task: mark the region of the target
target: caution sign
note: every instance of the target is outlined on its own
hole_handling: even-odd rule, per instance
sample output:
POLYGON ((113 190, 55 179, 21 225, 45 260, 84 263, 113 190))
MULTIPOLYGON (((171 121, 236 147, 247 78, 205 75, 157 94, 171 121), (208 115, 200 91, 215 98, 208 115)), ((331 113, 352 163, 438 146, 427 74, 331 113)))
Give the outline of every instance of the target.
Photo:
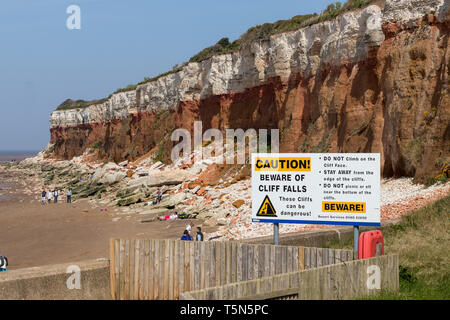
POLYGON ((275 209, 268 196, 266 195, 256 215, 258 216, 271 217, 276 217, 276 213, 275 209))
POLYGON ((287 153, 279 154, 252 154, 252 222, 314 224, 380 226, 380 154, 372 153, 315 153, 307 154, 287 153))
POLYGON ((311 171, 311 158, 309 157, 256 157, 254 164, 254 170, 257 171, 311 171))

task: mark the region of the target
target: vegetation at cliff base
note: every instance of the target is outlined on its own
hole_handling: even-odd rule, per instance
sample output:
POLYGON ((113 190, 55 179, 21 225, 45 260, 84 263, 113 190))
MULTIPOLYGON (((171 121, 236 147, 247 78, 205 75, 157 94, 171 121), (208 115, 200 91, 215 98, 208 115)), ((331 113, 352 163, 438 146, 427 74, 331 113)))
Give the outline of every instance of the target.
MULTIPOLYGON (((273 35, 285 32, 294 31, 318 23, 336 18, 339 15, 349 11, 365 7, 374 2, 378 2, 381 0, 348 0, 343 4, 340 2, 333 2, 324 10, 319 14, 316 13, 303 15, 296 15, 290 19, 277 21, 273 23, 266 23, 251 28, 237 39, 232 42, 226 37, 220 39, 215 45, 205 48, 190 58, 189 61, 184 63, 180 66, 176 65, 170 70, 154 77, 145 77, 144 80, 136 84, 131 84, 123 88, 117 89, 113 94, 135 90, 139 85, 155 81, 162 77, 181 71, 189 62, 200 62, 208 59, 215 55, 231 53, 236 52, 251 45, 255 41, 262 41, 267 40, 273 35)), ((79 108, 85 108, 91 105, 102 103, 111 97, 111 95, 103 99, 90 101, 76 100, 76 103, 66 103, 69 99, 62 103, 56 110, 65 110, 79 108)))
POLYGON ((97 141, 96 142, 95 141, 91 147, 94 149, 98 149, 100 145, 100 143, 101 142, 97 141))
POLYGON ((384 232, 385 242, 387 253, 399 254, 400 291, 396 292, 382 292, 374 298, 379 299, 450 299, 450 256, 448 252, 448 244, 450 240, 450 218, 449 214, 450 202, 450 195, 414 212, 402 218, 400 224, 394 225, 384 232))

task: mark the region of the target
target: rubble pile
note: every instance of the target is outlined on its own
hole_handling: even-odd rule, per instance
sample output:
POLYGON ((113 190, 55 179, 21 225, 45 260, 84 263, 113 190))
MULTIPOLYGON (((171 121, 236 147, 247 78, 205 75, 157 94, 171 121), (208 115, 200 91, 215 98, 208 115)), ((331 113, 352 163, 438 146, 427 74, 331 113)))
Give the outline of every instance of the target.
MULTIPOLYGON (((0 166, 1 172, 21 172, 17 177, 27 177, 28 180, 17 178, 17 184, 22 185, 24 194, 34 194, 38 202, 41 188, 65 190, 71 187, 74 200, 87 198, 96 206, 117 208, 120 213, 142 215, 142 222, 153 222, 159 217, 175 213, 186 213, 192 218, 201 219, 204 225, 218 227, 218 231, 207 235, 206 239, 210 238, 234 240, 272 235, 274 225, 267 223, 251 223, 251 185, 249 165, 225 165, 217 164, 220 155, 216 157, 202 158, 199 150, 195 150, 188 156, 180 159, 169 165, 153 161, 150 155, 133 162, 125 161, 118 164, 112 162, 104 163, 91 160, 89 151, 71 160, 61 161, 46 157, 45 150, 36 156, 17 163, 5 163, 0 166), (155 203, 158 188, 162 194, 161 202, 155 203)), ((383 179, 381 185, 381 220, 399 218, 410 210, 416 209, 450 193, 450 183, 441 183, 428 187, 413 183, 412 178, 400 178, 398 179, 383 179)), ((326 227, 317 225, 280 224, 280 233, 288 233, 326 227)))

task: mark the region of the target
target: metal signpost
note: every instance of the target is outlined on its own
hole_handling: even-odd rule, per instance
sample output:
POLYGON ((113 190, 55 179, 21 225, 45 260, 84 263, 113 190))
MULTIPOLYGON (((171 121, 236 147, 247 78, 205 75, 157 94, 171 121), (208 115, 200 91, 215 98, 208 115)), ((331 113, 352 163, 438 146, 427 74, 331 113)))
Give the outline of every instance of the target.
POLYGON ((380 155, 363 153, 307 154, 279 153, 281 154, 252 154, 252 222, 269 223, 274 223, 274 243, 279 244, 279 223, 350 225, 354 226, 354 249, 358 251, 359 226, 380 226, 380 155))
POLYGON ((279 244, 279 223, 275 223, 273 224, 274 226, 274 244, 277 245, 279 244))

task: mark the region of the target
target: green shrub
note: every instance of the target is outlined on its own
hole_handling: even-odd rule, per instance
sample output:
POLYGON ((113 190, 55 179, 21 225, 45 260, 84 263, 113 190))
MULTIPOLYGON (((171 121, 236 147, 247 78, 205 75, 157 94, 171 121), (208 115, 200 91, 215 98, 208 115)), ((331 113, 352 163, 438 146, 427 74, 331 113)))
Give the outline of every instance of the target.
POLYGON ((88 101, 80 99, 78 100, 74 100, 68 99, 66 100, 57 107, 56 110, 60 111, 60 110, 81 109, 85 108, 91 105, 104 103, 105 102, 112 96, 112 94, 107 97, 102 99, 97 99, 88 101))
POLYGON ((80 100, 82 99, 76 100, 66 99, 68 100, 66 100, 58 106, 56 110, 66 110, 71 109, 84 108, 88 106, 90 102, 91 101, 80 100))
POLYGON ((155 162, 163 162, 164 158, 164 154, 165 148, 163 142, 159 145, 157 153, 154 159, 155 162))
POLYGON ((155 122, 159 120, 160 119, 167 117, 170 113, 168 109, 162 109, 158 111, 155 115, 155 122))
POLYGON ((98 149, 100 145, 100 143, 101 142, 97 141, 96 142, 95 141, 91 147, 94 149, 98 149))
POLYGON ((357 127, 352 130, 351 131, 349 134, 350 137, 356 134, 361 134, 368 126, 370 122, 371 121, 365 120, 364 119, 357 127))
POLYGON ((448 179, 446 175, 444 174, 437 177, 434 177, 428 178, 426 185, 428 187, 440 182, 441 183, 446 183, 448 179))
POLYGON ((313 153, 322 153, 327 152, 330 146, 330 143, 328 143, 328 140, 330 136, 330 133, 326 133, 323 137, 322 139, 317 146, 313 147, 311 151, 313 153))
POLYGON ((237 40, 232 43, 230 43, 228 38, 221 38, 215 45, 202 50, 202 51, 190 58, 189 62, 199 62, 210 58, 215 55, 220 54, 227 53, 239 50, 240 46, 240 44, 239 40, 237 40))

